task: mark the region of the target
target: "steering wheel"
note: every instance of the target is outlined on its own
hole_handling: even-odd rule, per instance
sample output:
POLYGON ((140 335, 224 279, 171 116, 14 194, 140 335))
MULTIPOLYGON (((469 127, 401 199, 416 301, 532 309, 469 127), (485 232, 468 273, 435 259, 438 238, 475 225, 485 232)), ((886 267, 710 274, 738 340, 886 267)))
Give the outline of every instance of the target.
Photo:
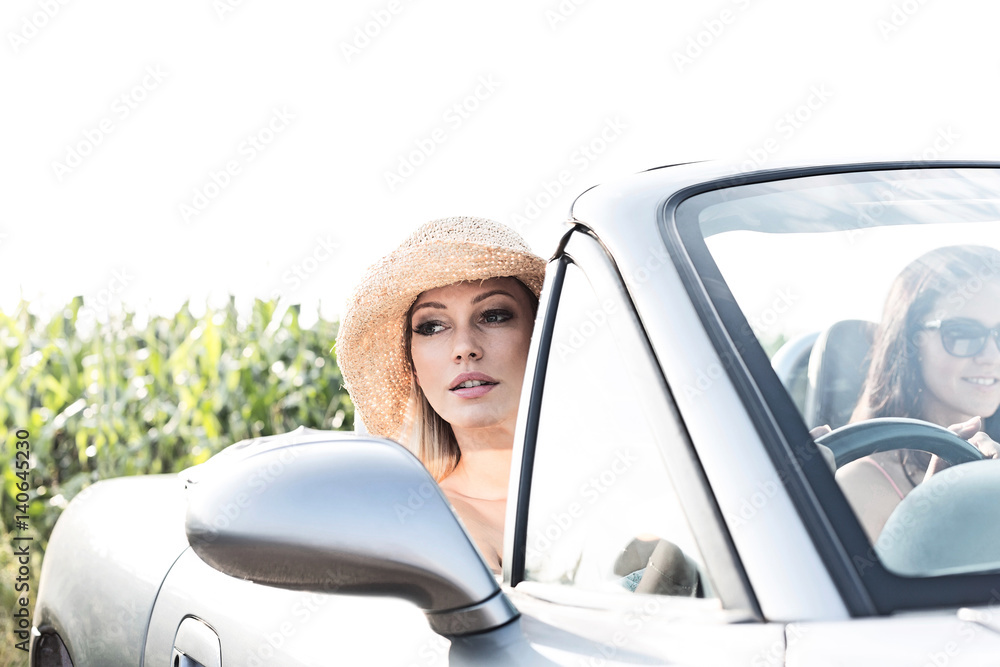
POLYGON ((876 418, 843 426, 818 438, 814 441, 831 449, 835 457, 837 469, 848 463, 873 453, 901 449, 915 449, 930 452, 951 465, 981 460, 985 457, 975 446, 943 427, 921 420, 905 418, 876 418))

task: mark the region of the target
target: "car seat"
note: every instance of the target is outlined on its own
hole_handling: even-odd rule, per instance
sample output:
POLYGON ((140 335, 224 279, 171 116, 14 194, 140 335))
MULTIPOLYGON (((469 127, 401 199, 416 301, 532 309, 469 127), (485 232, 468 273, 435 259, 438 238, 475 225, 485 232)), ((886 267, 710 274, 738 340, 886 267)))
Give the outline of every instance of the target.
POLYGON ((809 429, 826 424, 834 429, 847 424, 860 396, 870 363, 870 353, 876 325, 866 320, 843 320, 833 324, 819 335, 810 352, 804 418, 809 429))
POLYGON ((771 359, 772 367, 793 401, 800 414, 804 414, 808 380, 808 373, 809 355, 820 332, 811 332, 789 340, 780 347, 771 359))

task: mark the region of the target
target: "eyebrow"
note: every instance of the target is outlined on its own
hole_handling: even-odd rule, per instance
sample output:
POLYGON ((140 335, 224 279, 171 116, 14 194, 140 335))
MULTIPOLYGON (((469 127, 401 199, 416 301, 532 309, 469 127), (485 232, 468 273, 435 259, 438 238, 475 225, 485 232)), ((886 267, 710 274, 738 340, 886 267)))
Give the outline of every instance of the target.
MULTIPOLYGON (((513 299, 514 298, 508 291, 501 289, 496 289, 476 296, 472 301, 473 305, 479 303, 495 295, 504 295, 513 299)), ((422 308, 448 309, 445 305, 439 302, 427 301, 413 307, 413 313, 422 308)))
POLYGON ((511 298, 514 298, 510 293, 505 290, 500 289, 496 289, 489 292, 480 295, 474 298, 472 302, 473 304, 478 303, 490 297, 498 294, 507 296, 511 298))

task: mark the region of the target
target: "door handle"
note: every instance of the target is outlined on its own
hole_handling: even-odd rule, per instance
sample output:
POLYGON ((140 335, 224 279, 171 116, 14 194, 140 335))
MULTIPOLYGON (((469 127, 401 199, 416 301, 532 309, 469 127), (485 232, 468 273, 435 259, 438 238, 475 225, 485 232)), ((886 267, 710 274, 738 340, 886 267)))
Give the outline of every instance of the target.
POLYGON ((176 631, 170 663, 171 667, 222 667, 221 648, 220 641, 215 631, 206 623, 196 617, 185 617, 176 631))
POLYGON ((172 655, 171 667, 204 667, 203 664, 192 659, 182 653, 175 648, 172 655))

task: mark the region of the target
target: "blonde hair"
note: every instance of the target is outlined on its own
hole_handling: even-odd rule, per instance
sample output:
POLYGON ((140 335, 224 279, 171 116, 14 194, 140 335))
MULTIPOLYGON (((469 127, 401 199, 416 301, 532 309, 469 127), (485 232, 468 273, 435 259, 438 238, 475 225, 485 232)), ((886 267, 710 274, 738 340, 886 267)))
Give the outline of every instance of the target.
POLYGON ((414 381, 411 385, 409 404, 400 441, 417 456, 434 478, 439 483, 455 469, 461 457, 460 449, 451 426, 433 409, 420 387, 414 381))
POLYGON ((411 351, 412 333, 412 304, 406 315, 404 330, 404 345, 407 363, 411 371, 410 392, 401 432, 398 440, 412 452, 423 464, 438 483, 454 471, 461 457, 461 452, 452 428, 431 406, 424 393, 417 383, 411 351))

